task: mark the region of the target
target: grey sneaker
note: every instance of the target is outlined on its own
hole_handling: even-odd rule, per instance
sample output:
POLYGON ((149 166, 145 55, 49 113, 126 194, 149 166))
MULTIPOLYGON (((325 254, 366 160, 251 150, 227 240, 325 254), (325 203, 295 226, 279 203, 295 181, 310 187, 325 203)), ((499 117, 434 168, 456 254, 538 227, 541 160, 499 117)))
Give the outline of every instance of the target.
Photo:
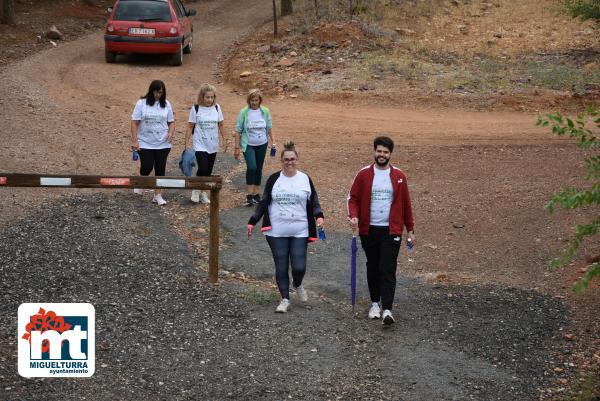
POLYGON ((195 203, 199 203, 200 201, 200 191, 198 190, 192 190, 191 198, 191 202, 195 203))
POLYGON ((246 199, 245 206, 250 207, 252 207, 254 204, 253 195, 246 195, 246 199))
POLYGON ((254 197, 252 198, 254 203, 257 204, 260 202, 261 198, 260 194, 256 194, 252 196, 254 197))
POLYGON ((290 305, 290 301, 287 299, 283 298, 279 305, 277 307, 275 311, 277 313, 286 313, 288 310, 290 305))
POLYGON ((207 195, 206 192, 201 192, 199 196, 200 200, 201 203, 206 204, 210 204, 210 200, 207 195))
POLYGON ((368 314, 369 319, 379 319, 381 316, 381 311, 380 307, 378 303, 374 302, 371 307, 368 314))
POLYGON ((301 284, 299 287, 296 287, 296 293, 301 302, 306 302, 308 301, 308 297, 307 292, 301 284))
POLYGON ((387 326, 392 325, 395 321, 391 312, 391 311, 386 309, 383 313, 383 319, 382 324, 387 326))

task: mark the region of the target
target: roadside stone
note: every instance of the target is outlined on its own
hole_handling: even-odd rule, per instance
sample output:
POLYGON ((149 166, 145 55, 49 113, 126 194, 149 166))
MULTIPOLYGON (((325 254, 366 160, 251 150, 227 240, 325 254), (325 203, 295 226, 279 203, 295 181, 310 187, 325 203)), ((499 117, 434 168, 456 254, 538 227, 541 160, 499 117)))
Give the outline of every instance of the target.
POLYGON ((286 58, 285 57, 281 59, 276 63, 276 66, 286 67, 290 67, 294 65, 296 63, 296 59, 286 58))
POLYGON ((328 68, 324 69, 323 68, 322 73, 323 75, 327 75, 332 74, 332 70, 328 68))
POLYGON ((457 27, 460 33, 464 34, 468 34, 469 32, 469 28, 465 25, 458 25, 457 27))
POLYGON ((264 45, 257 48, 256 51, 260 53, 264 53, 269 52, 269 51, 271 47, 270 45, 264 45))
POLYGON ((333 48, 337 47, 337 43, 332 41, 326 41, 328 42, 324 42, 319 45, 323 48, 329 49, 333 49, 333 48))
POLYGON ((284 44, 278 43, 272 43, 274 44, 270 44, 270 52, 273 53, 277 53, 281 51, 284 51, 286 47, 284 44))
POLYGON ((250 71, 243 71, 240 75, 239 74, 240 78, 244 78, 252 75, 253 73, 250 71))
POLYGON ((62 40, 64 39, 64 35, 58 30, 56 26, 53 25, 48 31, 44 32, 44 36, 49 39, 54 40, 62 40))
POLYGON ((412 36, 416 35, 416 31, 406 28, 400 28, 399 27, 395 28, 395 30, 397 33, 403 36, 412 36))

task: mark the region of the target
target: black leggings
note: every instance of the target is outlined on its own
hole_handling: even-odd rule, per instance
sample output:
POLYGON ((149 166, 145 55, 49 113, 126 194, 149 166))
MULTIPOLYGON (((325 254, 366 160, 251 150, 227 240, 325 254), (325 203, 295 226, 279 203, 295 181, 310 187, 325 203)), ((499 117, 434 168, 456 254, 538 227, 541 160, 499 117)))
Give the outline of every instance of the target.
POLYGON ((202 151, 196 151, 195 154, 198 165, 196 176, 211 176, 216 157, 217 153, 209 153, 202 151))
POLYGON ((139 149, 140 163, 140 176, 149 176, 154 168, 155 176, 165 176, 167 158, 171 148, 165 148, 163 149, 139 149))

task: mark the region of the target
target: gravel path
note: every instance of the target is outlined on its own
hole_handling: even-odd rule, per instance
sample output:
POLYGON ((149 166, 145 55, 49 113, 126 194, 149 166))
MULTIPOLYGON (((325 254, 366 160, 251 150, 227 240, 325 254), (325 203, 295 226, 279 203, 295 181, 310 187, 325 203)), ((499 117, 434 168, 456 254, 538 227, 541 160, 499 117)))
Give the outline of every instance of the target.
MULTIPOLYGON (((509 288, 430 285, 401 276, 396 307, 398 322, 391 330, 364 318, 366 292, 361 285, 359 313, 353 318, 346 294, 347 237, 330 232, 327 242, 311 246, 310 269, 306 283, 311 298, 306 305, 295 305, 287 315, 274 315, 275 290, 227 280, 217 287, 206 284, 205 274, 194 268, 186 244, 172 232, 160 210, 131 195, 97 193, 66 198, 35 212, 0 233, 2 320, 7 322, 0 330, 0 398, 10 400, 53 400, 76 395, 77 399, 100 400, 142 398, 150 400, 175 399, 298 399, 495 400, 535 400, 538 386, 545 385, 543 367, 552 361, 550 339, 565 320, 565 312, 558 302, 535 293, 509 288), (16 372, 16 310, 21 302, 49 301, 58 302, 91 302, 97 313, 97 370, 89 380, 51 379, 21 379, 16 372)), ((273 266, 262 238, 245 241, 233 229, 250 210, 242 207, 223 212, 224 229, 234 245, 223 254, 223 266, 232 272, 243 266, 245 273, 270 280, 273 266)), ((358 280, 364 284, 362 266, 358 280)))

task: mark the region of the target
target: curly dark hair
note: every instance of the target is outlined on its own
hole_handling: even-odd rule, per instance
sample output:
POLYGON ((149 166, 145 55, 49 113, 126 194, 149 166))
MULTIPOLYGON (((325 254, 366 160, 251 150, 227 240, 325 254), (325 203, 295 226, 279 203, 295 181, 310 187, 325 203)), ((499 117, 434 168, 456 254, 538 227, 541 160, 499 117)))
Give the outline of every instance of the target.
POLYGON ((379 136, 374 139, 373 145, 373 149, 376 150, 378 145, 380 145, 386 148, 391 152, 389 153, 393 152, 394 144, 393 140, 390 138, 386 136, 379 136))

